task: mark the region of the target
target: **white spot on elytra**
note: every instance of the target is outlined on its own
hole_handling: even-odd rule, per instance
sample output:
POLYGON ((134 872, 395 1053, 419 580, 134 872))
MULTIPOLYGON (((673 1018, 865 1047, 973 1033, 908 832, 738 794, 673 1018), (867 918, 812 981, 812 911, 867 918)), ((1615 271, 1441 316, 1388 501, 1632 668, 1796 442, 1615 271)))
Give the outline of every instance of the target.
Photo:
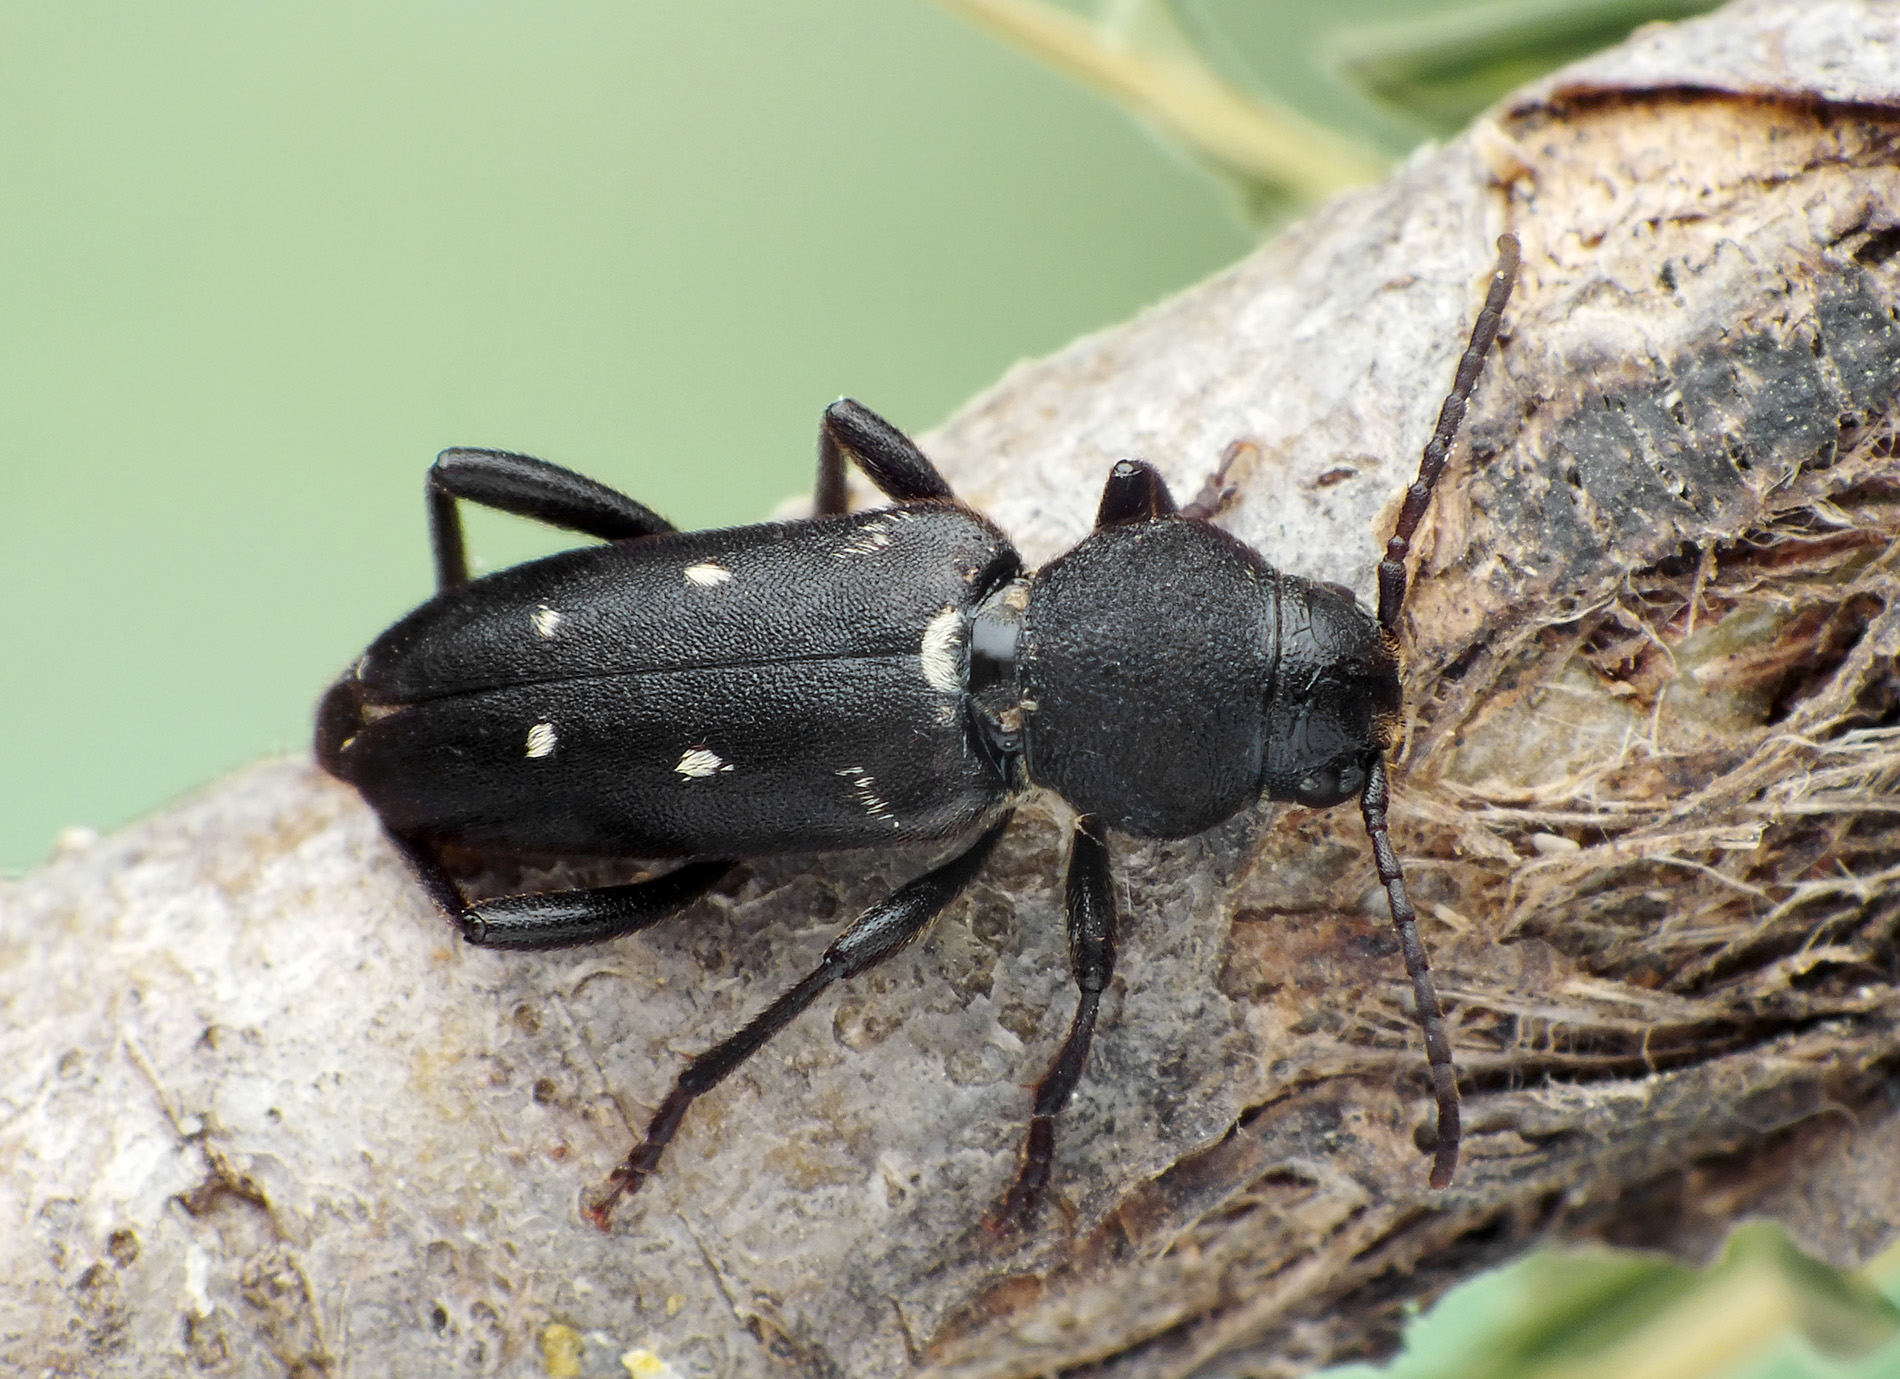
POLYGON ((562 615, 556 610, 546 605, 539 605, 531 615, 531 620, 534 631, 544 639, 552 638, 563 620, 562 615))
POLYGON ((962 688, 958 651, 958 645, 964 622, 962 613, 955 607, 946 607, 925 627, 920 644, 920 656, 924 678, 934 689, 944 692, 956 692, 962 688))
POLYGON ((706 562, 687 567, 683 572, 684 578, 691 584, 704 588, 712 588, 724 583, 732 578, 732 571, 715 563, 706 562))
POLYGON ((734 768, 732 764, 724 761, 713 751, 704 747, 693 747, 685 751, 675 769, 683 778, 692 779, 708 777, 721 772, 731 772, 734 768))
POLYGON ((845 545, 833 553, 833 558, 842 561, 874 555, 892 545, 892 533, 897 526, 911 518, 913 514, 900 510, 889 512, 859 528, 845 545))
POLYGON ((891 812, 888 803, 877 795, 874 778, 858 765, 839 770, 835 774, 849 781, 854 796, 870 816, 889 822, 893 828, 901 827, 899 820, 891 812))
POLYGON ((526 756, 530 758, 541 758, 550 755, 555 749, 557 741, 556 730, 551 722, 541 722, 533 725, 528 732, 526 740, 526 756))

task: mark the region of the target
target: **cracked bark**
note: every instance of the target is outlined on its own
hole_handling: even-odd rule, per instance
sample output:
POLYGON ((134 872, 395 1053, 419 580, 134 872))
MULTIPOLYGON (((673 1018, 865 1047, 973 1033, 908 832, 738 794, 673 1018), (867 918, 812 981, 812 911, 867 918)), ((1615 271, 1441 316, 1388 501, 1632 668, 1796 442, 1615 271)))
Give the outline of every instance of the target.
MULTIPOLYGON (((915 950, 829 996, 691 1114, 659 1176, 602 1237, 576 1211, 681 1065, 805 969, 849 916, 919 869, 922 856, 855 856, 752 865, 672 924, 603 949, 518 957, 462 949, 417 893, 359 801, 299 760, 263 764, 1 889, 0 1359, 13 1368, 92 1374, 514 1373, 541 1369, 550 1326, 578 1332, 581 1374, 614 1374, 639 1349, 686 1374, 1184 1375, 1220 1355, 1224 1374, 1283 1375, 1390 1346, 1403 1306, 1533 1243, 1579 1232, 1702 1253, 1738 1215, 1770 1213, 1826 1258, 1856 1263, 1900 1232, 1900 996, 1895 987, 1900 606, 1890 542, 1900 518, 1891 414, 1900 384, 1900 17, 1889 4, 1750 3, 1639 37, 1512 100, 1465 138, 1330 206, 1236 268, 1125 326, 1015 371, 930 441, 952 482, 1041 561, 1083 534, 1110 462, 1141 453, 1189 494, 1229 441, 1250 437, 1262 452, 1225 524, 1287 568, 1368 592, 1379 541, 1442 395, 1501 229, 1524 239, 1525 276, 1426 531, 1407 635, 1409 724, 1395 779, 1394 834, 1420 901, 1468 1093, 1468 1159, 1453 1190, 1425 1188, 1423 1064, 1354 811, 1263 810, 1182 844, 1115 843, 1127 929, 1090 1069, 1060 1128, 1055 1210, 1028 1242, 997 1242, 979 1223, 1010 1178, 1031 1082, 1060 1041, 1072 1005, 1061 913, 1062 806, 1036 800, 974 889, 915 950)), ((484 883, 503 889, 565 877, 497 863, 484 883)))

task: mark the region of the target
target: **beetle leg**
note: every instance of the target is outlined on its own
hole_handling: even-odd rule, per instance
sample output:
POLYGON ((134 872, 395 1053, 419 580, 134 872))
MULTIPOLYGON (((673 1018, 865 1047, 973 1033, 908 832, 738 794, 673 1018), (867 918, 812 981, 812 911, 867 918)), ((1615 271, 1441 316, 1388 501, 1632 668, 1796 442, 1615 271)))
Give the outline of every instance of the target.
POLYGON ((1171 515, 1177 512, 1177 506, 1163 478, 1153 465, 1141 460, 1128 459, 1116 462, 1104 487, 1095 525, 1097 530, 1113 526, 1171 515))
POLYGON ((398 837, 393 839, 430 895, 472 945, 518 951, 555 949, 601 942, 642 930, 679 911, 715 885, 735 864, 726 860, 692 862, 641 882, 588 889, 501 897, 469 906, 425 841, 398 837))
POLYGON ((1361 801, 1362 813, 1373 846, 1376 869, 1386 891, 1394 925, 1400 940, 1405 964, 1413 986, 1417 1018, 1424 1036, 1437 1106, 1437 1138, 1429 1184, 1438 1190, 1449 1186, 1456 1170, 1461 1139, 1459 1094, 1450 1046, 1428 959, 1417 931, 1417 914, 1405 891, 1401 866, 1389 839, 1387 823, 1388 779, 1382 752, 1372 756, 1361 801))
POLYGON ((463 500, 606 540, 620 540, 675 530, 672 524, 639 503, 591 479, 545 461, 501 451, 451 449, 442 452, 427 474, 426 495, 439 588, 448 589, 467 582, 469 575, 457 502, 463 500))
POLYGON ((1062 1049, 1036 1088, 1033 1110, 1017 1176, 988 1224, 1000 1233, 1030 1226, 1036 1218, 1047 1186, 1054 1157, 1054 1120, 1067 1105, 1082 1075, 1091 1045, 1100 998, 1111 977, 1115 958, 1117 915, 1108 853, 1099 822, 1086 816, 1078 821, 1073 835, 1066 889, 1066 908, 1072 972, 1078 987, 1078 1004, 1062 1049))
POLYGON ((1247 457, 1250 465, 1258 459, 1260 446, 1252 440, 1241 439, 1228 443, 1214 472, 1209 475, 1196 495, 1182 510, 1184 516, 1211 521, 1233 504, 1238 492, 1237 485, 1228 481, 1230 472, 1242 457, 1247 457))
POLYGON ((512 950, 545 950, 597 943, 642 930, 679 911, 717 884, 735 865, 730 859, 688 863, 671 871, 640 882, 589 889, 501 897, 469 907, 457 919, 465 939, 475 946, 512 950))
POLYGON ((1009 824, 1011 815, 1007 812, 965 851, 919 876, 864 913, 828 947, 818 966, 729 1038, 691 1060, 650 1121, 644 1137, 609 1177, 606 1193, 587 1213, 603 1231, 619 1197, 636 1192, 653 1172, 692 1102, 726 1078, 836 981, 858 975, 909 944, 972 881, 1009 824))
POLYGON ((852 399, 844 398, 828 406, 821 422, 819 442, 819 469, 814 503, 817 516, 838 515, 847 511, 844 463, 849 458, 883 493, 900 502, 954 498, 951 488, 934 466, 901 430, 852 399))

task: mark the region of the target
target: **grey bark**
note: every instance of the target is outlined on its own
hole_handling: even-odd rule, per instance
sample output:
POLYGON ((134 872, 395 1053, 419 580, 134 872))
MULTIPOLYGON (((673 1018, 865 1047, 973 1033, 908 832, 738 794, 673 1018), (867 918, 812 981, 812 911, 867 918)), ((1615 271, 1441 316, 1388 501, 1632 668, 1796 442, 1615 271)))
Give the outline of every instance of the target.
MULTIPOLYGON (((1416 1139, 1429 1120, 1422 1057, 1355 812, 1262 809, 1187 843, 1115 841, 1126 935, 1093 1061, 1060 1130, 1056 1209, 1028 1241, 998 1240, 981 1223, 1012 1174, 1029 1095, 1073 1008, 1060 905, 1065 808, 1034 799, 981 881, 917 948, 823 1001, 692 1113, 657 1178, 602 1236, 577 1211, 682 1066, 811 964, 837 929, 926 859, 859 855, 758 864, 671 924, 602 949, 513 958, 464 948, 429 908, 358 799, 299 759, 263 764, 0 889, 0 1366, 64 1374, 914 1374, 1287 1375, 1390 1346, 1402 1306, 1534 1242, 1583 1233, 1704 1252, 1740 1214, 1770 1213, 1825 1258, 1856 1263, 1900 1234, 1900 993, 1895 984, 1900 689, 1893 408, 1900 385, 1900 11, 1890 4, 1782 0, 1651 31, 1510 101, 1466 137, 1331 205, 1237 267, 1126 325, 1014 372, 928 442, 954 484, 1040 561, 1083 535, 1110 461, 1144 454, 1188 494, 1231 440, 1260 448, 1226 525, 1287 568, 1368 591, 1380 540, 1433 419, 1502 229, 1524 238, 1526 274, 1427 529, 1406 633, 1409 717, 1395 781, 1394 827, 1450 1008, 1472 1127, 1459 1183, 1433 1194, 1416 1139)), ((477 882, 498 890, 571 878, 498 866, 477 882)))

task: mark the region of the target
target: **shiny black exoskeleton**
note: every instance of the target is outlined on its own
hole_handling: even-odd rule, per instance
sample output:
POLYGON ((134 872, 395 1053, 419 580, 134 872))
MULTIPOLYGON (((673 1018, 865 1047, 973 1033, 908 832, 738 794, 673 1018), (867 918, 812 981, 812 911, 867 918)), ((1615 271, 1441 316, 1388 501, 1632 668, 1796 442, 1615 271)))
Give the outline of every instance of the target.
POLYGON ((430 471, 427 492, 440 592, 381 636, 325 696, 317 717, 317 760, 363 793, 430 893, 472 944, 531 950, 598 941, 643 929, 692 902, 741 858, 975 838, 868 911, 830 945, 818 967, 727 1040, 691 1061, 590 1214, 603 1227, 615 1201, 651 1175, 688 1108, 836 981, 864 971, 913 939, 976 875, 1026 789, 1054 789, 1078 811, 1067 872, 1068 927, 1079 1002, 1066 1042, 1037 1088, 1021 1167, 994 1220, 1007 1228, 1032 1219, 1051 1173, 1054 1120, 1079 1082, 1115 954, 1116 917, 1106 835, 1178 839, 1207 829, 1263 798, 1321 807, 1359 798, 1415 992, 1440 1112, 1432 1184, 1450 1182, 1459 1143, 1457 1090, 1439 1007, 1386 826, 1386 746, 1402 702, 1395 642, 1408 551, 1515 280, 1516 242, 1505 236, 1491 289, 1380 568, 1377 618, 1342 589, 1281 573, 1211 522, 1223 499, 1218 481, 1182 511, 1152 466, 1125 460, 1110 472, 1093 535, 1034 573, 995 526, 958 502, 932 464, 897 429, 850 400, 826 410, 813 519, 683 534, 640 504, 574 473, 522 455, 448 450, 430 471), (681 865, 641 883, 467 903, 436 857, 438 844, 506 851, 683 859, 681 865), (607 541, 470 581, 457 506, 465 499, 607 541), (896 505, 846 513, 844 463, 853 461, 896 505))

